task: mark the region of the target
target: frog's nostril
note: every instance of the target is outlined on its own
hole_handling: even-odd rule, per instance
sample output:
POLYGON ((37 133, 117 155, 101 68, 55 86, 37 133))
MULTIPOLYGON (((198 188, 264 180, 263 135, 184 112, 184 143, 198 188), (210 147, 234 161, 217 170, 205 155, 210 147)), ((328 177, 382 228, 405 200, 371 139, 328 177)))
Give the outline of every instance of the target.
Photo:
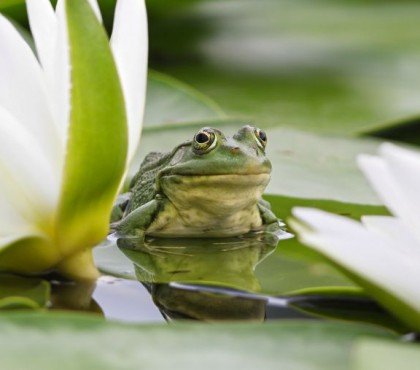
POLYGON ((239 147, 232 147, 230 150, 232 154, 236 154, 239 153, 240 149, 239 147))

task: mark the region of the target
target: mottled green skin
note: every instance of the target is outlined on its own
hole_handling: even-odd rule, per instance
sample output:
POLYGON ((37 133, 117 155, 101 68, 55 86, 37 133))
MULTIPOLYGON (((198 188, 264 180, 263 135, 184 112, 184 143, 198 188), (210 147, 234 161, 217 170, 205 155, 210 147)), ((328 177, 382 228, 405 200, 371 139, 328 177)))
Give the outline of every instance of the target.
POLYGON ((277 219, 270 209, 269 204, 261 199, 261 194, 268 183, 272 165, 265 155, 264 147, 257 140, 254 126, 245 126, 231 137, 226 137, 219 130, 208 128, 217 137, 212 149, 205 153, 197 152, 192 140, 176 146, 170 153, 151 153, 146 156, 138 172, 131 181, 129 194, 124 195, 128 201, 122 199, 113 212, 114 221, 120 213, 121 220, 111 226, 120 237, 141 237, 145 235, 168 237, 222 237, 239 235, 252 230, 257 230, 267 224, 278 224, 277 219))
POLYGON ((148 202, 155 198, 156 194, 158 193, 157 189, 158 187, 156 181, 160 172, 168 166, 175 153, 179 153, 184 151, 186 147, 189 148, 192 142, 188 142, 177 146, 172 152, 166 153, 152 152, 147 155, 143 161, 138 172, 133 178, 130 183, 131 197, 126 209, 126 214, 148 202))

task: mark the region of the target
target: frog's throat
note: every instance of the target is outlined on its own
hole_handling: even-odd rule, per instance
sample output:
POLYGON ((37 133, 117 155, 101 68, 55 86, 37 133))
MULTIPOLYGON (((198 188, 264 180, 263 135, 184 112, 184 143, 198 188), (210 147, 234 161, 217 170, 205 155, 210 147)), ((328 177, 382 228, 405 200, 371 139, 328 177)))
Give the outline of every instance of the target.
POLYGON ((187 176, 181 175, 172 175, 161 177, 161 186, 164 193, 176 207, 200 208, 211 213, 215 210, 216 214, 220 212, 233 213, 254 205, 261 197, 270 179, 270 174, 266 173, 242 175, 235 174, 221 175, 191 175, 187 176))

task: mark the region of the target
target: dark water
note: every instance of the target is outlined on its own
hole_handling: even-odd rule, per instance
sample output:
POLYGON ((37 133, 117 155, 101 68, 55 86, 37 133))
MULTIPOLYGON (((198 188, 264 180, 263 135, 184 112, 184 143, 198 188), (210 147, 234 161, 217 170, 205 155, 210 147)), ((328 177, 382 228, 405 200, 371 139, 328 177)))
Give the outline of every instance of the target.
POLYGON ((149 239, 144 242, 131 239, 112 240, 95 250, 95 260, 105 274, 95 284, 82 284, 57 282, 53 283, 53 296, 51 309, 66 309, 88 311, 113 319, 129 322, 155 322, 179 320, 222 321, 227 320, 254 321, 261 322, 269 320, 296 318, 303 319, 337 319, 372 323, 398 330, 403 332, 404 328, 384 311, 374 302, 362 294, 348 294, 337 290, 332 293, 306 291, 301 294, 283 295, 279 296, 262 292, 259 280, 255 272, 257 265, 273 256, 276 249, 291 234, 283 233, 260 233, 246 235, 240 238, 218 239, 149 239))

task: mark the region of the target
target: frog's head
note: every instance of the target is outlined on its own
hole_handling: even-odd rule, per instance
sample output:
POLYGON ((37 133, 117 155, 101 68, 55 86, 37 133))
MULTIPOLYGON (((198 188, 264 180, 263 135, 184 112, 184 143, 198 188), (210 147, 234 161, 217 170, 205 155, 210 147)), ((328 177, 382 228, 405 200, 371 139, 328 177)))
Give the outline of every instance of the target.
POLYGON ((260 175, 264 174, 269 175, 271 171, 271 164, 265 154, 265 150, 267 139, 265 132, 255 127, 247 125, 241 128, 231 137, 227 137, 218 129, 207 127, 200 129, 194 136, 193 140, 178 148, 174 153, 169 166, 163 171, 162 175, 166 176, 171 175, 199 176, 226 175, 260 175))
POLYGON ((164 193, 175 203, 194 204, 216 212, 233 212, 244 207, 248 204, 254 204, 261 196, 270 179, 271 165, 265 153, 267 137, 263 131, 253 126, 244 126, 231 137, 226 136, 218 129, 207 127, 200 129, 194 136, 192 140, 177 148, 174 152, 169 165, 161 171, 159 184, 164 193))

